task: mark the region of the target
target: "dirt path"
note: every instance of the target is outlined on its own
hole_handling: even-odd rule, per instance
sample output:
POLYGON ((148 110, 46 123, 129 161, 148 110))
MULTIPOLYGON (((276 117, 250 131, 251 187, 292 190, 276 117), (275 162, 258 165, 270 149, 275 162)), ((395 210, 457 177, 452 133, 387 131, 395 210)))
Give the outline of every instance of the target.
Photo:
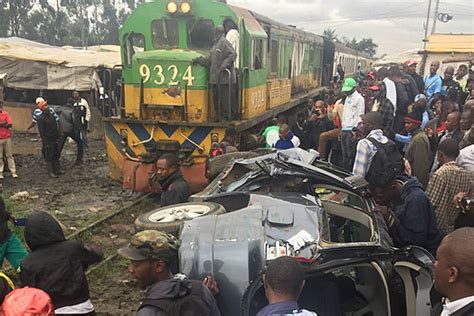
MULTIPOLYGON (((74 166, 76 145, 67 143, 61 157, 61 166, 66 173, 54 179, 48 178, 41 154, 41 142, 37 137, 19 134, 13 136, 13 146, 19 179, 12 179, 7 171, 2 183, 4 188, 3 196, 7 199, 7 205, 16 217, 22 217, 34 210, 45 210, 54 215, 67 229, 66 235, 70 235, 98 220, 120 209, 124 208, 138 197, 122 190, 120 183, 112 181, 107 175, 107 156, 103 141, 89 141, 90 148, 85 152, 84 165, 74 166), (10 198, 20 192, 23 197, 16 199, 10 198)), ((142 294, 126 271, 127 261, 115 257, 88 274, 92 301, 99 315, 132 315, 138 306, 142 294)), ((123 214, 118 216, 78 237, 87 244, 92 244, 102 249, 107 257, 115 253, 116 249, 127 244, 135 230, 133 224, 137 215, 156 207, 155 201, 147 199, 129 208, 123 214)), ((21 229, 15 229, 16 234, 22 234, 21 229)))

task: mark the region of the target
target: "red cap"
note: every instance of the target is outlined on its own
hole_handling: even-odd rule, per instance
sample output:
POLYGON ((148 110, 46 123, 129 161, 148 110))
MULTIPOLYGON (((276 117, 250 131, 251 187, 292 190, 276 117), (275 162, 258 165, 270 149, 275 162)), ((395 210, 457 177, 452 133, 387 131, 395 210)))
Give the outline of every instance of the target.
POLYGON ((35 315, 54 316, 54 308, 50 298, 47 293, 39 289, 27 287, 23 288, 17 289, 7 295, 2 305, 4 316, 27 315, 35 315))
POLYGON ((369 72, 367 76, 373 79, 374 80, 376 80, 376 73, 372 71, 370 72, 369 72))
POLYGON ((405 65, 407 65, 409 67, 413 65, 415 65, 418 63, 414 60, 407 60, 406 62, 405 60, 405 65))
POLYGON ((380 86, 376 84, 377 85, 373 85, 368 88, 373 91, 377 91, 380 90, 380 86))

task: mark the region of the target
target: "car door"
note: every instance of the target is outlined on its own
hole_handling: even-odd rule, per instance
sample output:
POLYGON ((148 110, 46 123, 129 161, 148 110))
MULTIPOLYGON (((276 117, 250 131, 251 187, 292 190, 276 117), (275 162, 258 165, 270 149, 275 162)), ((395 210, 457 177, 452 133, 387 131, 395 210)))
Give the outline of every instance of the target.
POLYGON ((422 248, 413 246, 407 248, 398 250, 395 255, 396 259, 393 263, 393 269, 403 282, 405 290, 405 300, 407 315, 410 316, 429 316, 431 311, 430 292, 433 285, 433 275, 434 259, 432 255, 422 248))

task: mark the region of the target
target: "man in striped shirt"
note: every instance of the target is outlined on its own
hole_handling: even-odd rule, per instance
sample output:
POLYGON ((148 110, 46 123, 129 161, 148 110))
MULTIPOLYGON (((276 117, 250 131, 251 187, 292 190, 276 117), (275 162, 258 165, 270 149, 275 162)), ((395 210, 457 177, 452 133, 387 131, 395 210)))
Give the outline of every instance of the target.
POLYGON ((452 201, 458 192, 469 192, 471 184, 470 179, 470 173, 466 170, 456 165, 456 159, 459 154, 459 150, 457 142, 452 139, 448 139, 441 142, 438 149, 438 159, 441 166, 434 174, 430 180, 428 186, 426 193, 435 210, 438 226, 444 233, 450 233, 454 228, 454 223, 459 213, 459 211, 452 201))
POLYGON ((62 173, 60 170, 60 165, 59 160, 60 156, 58 142, 63 130, 59 122, 59 117, 53 109, 49 107, 46 101, 39 96, 36 100, 37 109, 34 110, 31 124, 26 131, 28 133, 31 128, 37 125, 42 141, 42 153, 45 160, 49 176, 53 178, 62 173))

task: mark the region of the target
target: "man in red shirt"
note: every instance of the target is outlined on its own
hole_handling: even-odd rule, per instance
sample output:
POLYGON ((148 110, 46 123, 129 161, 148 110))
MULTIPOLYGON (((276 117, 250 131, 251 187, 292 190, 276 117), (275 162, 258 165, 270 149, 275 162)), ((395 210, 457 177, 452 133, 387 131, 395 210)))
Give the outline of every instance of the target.
POLYGON ((3 179, 3 172, 4 168, 3 155, 5 154, 8 163, 8 167, 10 171, 13 178, 17 178, 16 169, 14 159, 12 153, 11 131, 12 125, 11 119, 8 113, 3 110, 3 103, 4 102, 0 101, 0 179, 3 179))

